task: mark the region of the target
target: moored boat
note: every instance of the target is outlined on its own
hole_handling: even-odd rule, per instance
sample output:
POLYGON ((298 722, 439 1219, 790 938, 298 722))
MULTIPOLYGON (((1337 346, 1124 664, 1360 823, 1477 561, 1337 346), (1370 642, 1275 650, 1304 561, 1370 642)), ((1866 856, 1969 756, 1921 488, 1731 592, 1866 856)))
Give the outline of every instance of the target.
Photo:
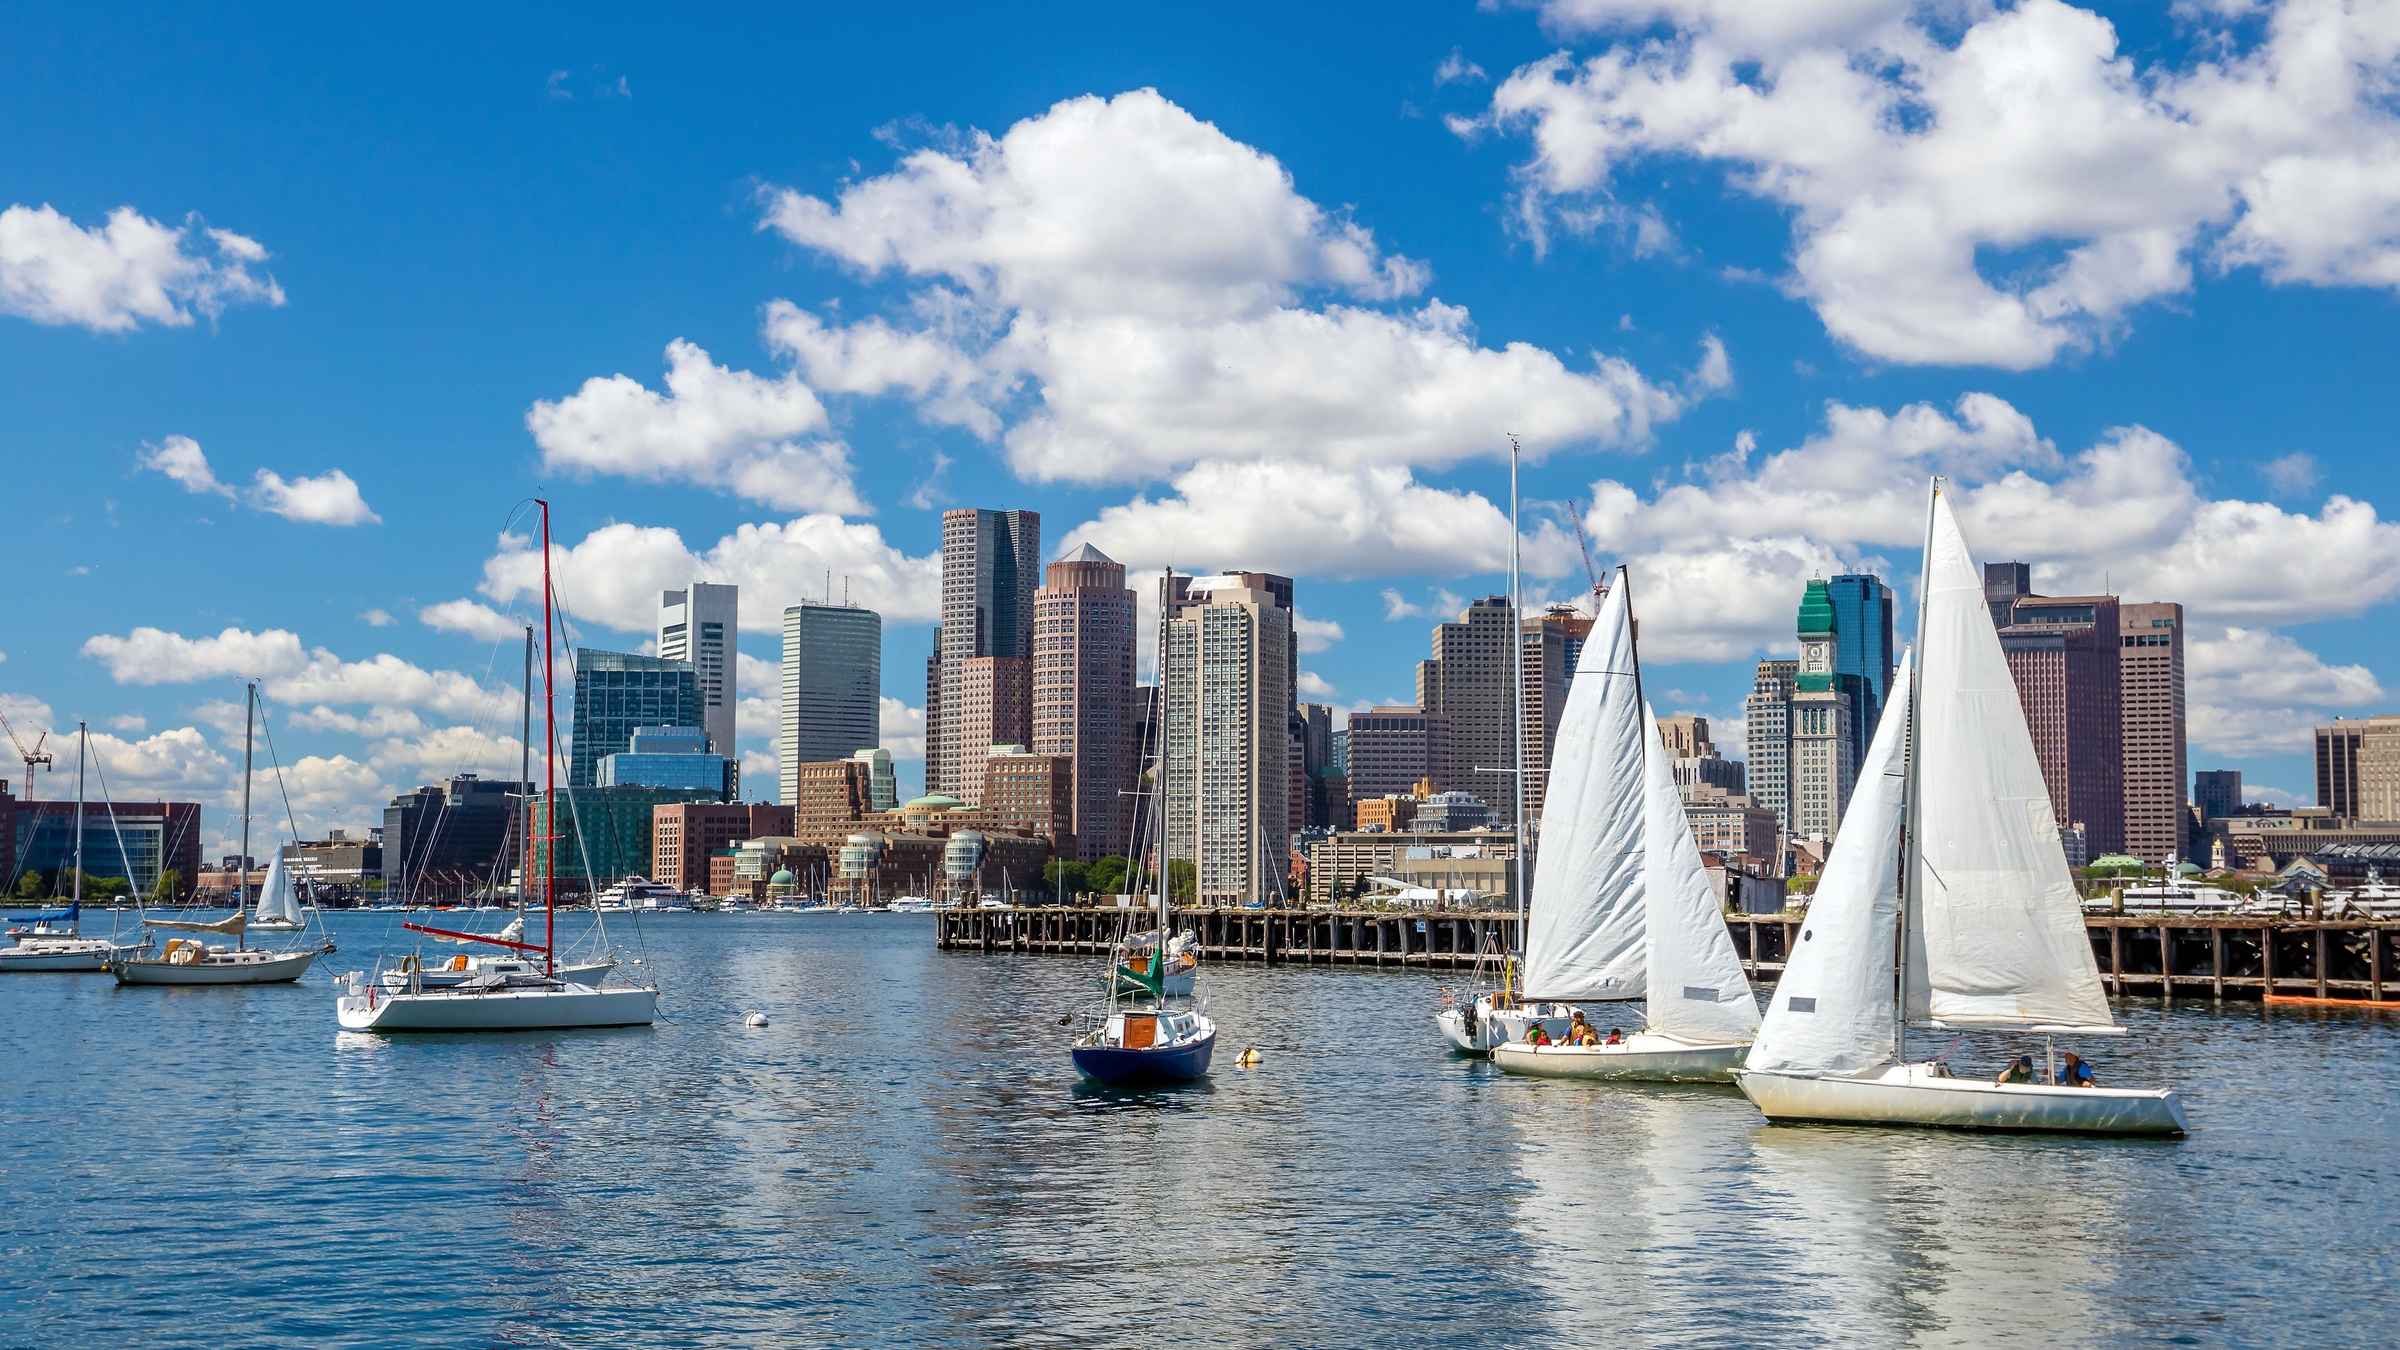
POLYGON ((112 962, 135 957, 146 949, 147 941, 122 945, 111 939, 82 936, 80 929, 84 867, 83 809, 88 738, 88 728, 78 723, 77 790, 71 892, 65 907, 31 915, 12 916, 10 922, 27 926, 8 930, 13 945, 0 950, 0 973, 104 973, 112 962))

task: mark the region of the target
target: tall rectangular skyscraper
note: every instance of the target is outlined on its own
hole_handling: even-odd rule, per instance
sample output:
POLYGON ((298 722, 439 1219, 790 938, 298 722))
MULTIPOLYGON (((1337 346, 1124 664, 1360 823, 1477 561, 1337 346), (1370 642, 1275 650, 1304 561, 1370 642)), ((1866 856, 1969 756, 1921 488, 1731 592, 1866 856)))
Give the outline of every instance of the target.
POLYGON ((2182 605, 2171 602, 2138 602, 2119 605, 2121 728, 2125 851, 2153 863, 2185 852, 2187 762, 2185 680, 2182 605))
POLYGON ((1271 900, 1281 895, 1289 852, 1290 666, 1293 615, 1289 603, 1263 588, 1228 583, 1230 577, 1196 579, 1182 604, 1167 604, 1163 796, 1166 809, 1168 858, 1195 861, 1198 899, 1203 905, 1271 900))
POLYGON ((657 625, 658 657, 691 663, 694 669, 702 705, 701 727, 707 734, 710 751, 739 763, 735 747, 737 691, 738 586, 695 582, 685 589, 662 592, 657 625))
POLYGON ((1518 646, 1523 640, 1522 627, 1507 596, 1492 596, 1474 600, 1456 621, 1437 624, 1432 636, 1432 656, 1418 665, 1417 706, 1448 721, 1452 743, 1451 781, 1437 781, 1437 790, 1465 790, 1493 807, 1495 822, 1505 825, 1515 820, 1516 784, 1510 773, 1517 753, 1515 744, 1518 646))
POLYGON ((1066 757, 1072 774, 1072 836, 1079 857, 1087 861, 1128 849, 1132 789, 1137 784, 1135 688, 1136 606, 1123 566, 1086 543, 1050 565, 1035 601, 1032 673, 1032 746, 1035 754, 1066 757))
POLYGON ((575 654, 573 713, 568 784, 575 788, 596 786, 599 761, 611 754, 628 751, 636 728, 664 726, 700 726, 701 700, 694 667, 685 661, 585 648, 575 654))
POLYGON ((1745 748, 1749 794, 1761 805, 1773 811, 1787 834, 1792 830, 1791 772, 1792 746, 1792 704, 1799 663, 1791 660, 1770 660, 1757 663, 1752 692, 1745 698, 1745 748))
MULTIPOLYGON (((1035 594, 1041 579, 1040 516, 1033 511, 963 508, 943 512, 941 625, 927 694, 928 732, 927 789, 967 799, 980 796, 988 744, 971 744, 962 721, 969 711, 961 684, 967 662, 984 657, 1030 658, 1035 594)), ((1002 741, 1030 743, 1031 725, 996 728, 1002 741)))
POLYGON ((858 752, 879 747, 881 619, 876 612, 854 606, 806 603, 787 607, 783 616, 782 688, 776 743, 781 804, 796 805, 799 765, 851 759, 858 752))
POLYGON ((1987 596, 1995 607, 2005 603, 2008 621, 1998 632, 2061 830, 2082 825, 2090 857, 2122 852, 2126 846, 2119 602, 2113 595, 2050 596, 1995 590, 1995 576, 2008 586, 2023 576, 2024 564, 1986 565, 1987 596))
POLYGON ((2225 770, 2201 770, 2194 774, 2193 804, 2202 820, 2220 819, 2235 815, 2243 803, 2242 772, 2237 769, 2225 770))
POLYGON ((1889 693, 1895 664, 1893 591, 1878 577, 1871 574, 1845 574, 1832 577, 1827 584, 1835 616, 1834 670, 1837 676, 1851 677, 1855 703, 1852 716, 1854 760, 1863 763, 1889 693))

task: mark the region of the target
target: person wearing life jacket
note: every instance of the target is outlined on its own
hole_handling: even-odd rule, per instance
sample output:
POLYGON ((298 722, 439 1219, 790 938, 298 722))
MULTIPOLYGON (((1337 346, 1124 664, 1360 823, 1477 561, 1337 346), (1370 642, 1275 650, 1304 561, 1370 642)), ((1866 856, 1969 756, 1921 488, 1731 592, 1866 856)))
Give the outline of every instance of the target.
POLYGON ((1540 1022, 1534 1022, 1529 1029, 1526 1038, 1527 1044, 1538 1047, 1551 1046, 1553 1042, 1540 1022))

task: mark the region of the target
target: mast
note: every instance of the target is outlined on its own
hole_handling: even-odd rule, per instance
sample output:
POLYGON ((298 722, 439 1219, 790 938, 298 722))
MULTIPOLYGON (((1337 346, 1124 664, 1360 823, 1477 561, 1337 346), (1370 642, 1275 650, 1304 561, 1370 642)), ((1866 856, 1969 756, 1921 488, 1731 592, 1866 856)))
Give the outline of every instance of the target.
MULTIPOLYGON (((240 837, 240 853, 237 882, 237 915, 246 912, 248 906, 247 875, 250 864, 251 784, 253 765, 253 743, 256 697, 256 680, 246 682, 244 762, 242 801, 243 810, 240 837)), ((236 928, 237 950, 246 948, 245 924, 236 928)))
POLYGON ((542 654, 545 715, 545 776, 546 826, 543 838, 543 880, 545 923, 543 948, 546 977, 555 977, 554 929, 555 921, 555 844, 557 837, 555 770, 556 753, 553 681, 554 677, 554 652, 550 542, 550 506, 546 500, 536 499, 542 514, 543 586, 543 649, 542 654))
POLYGON ((1903 783, 1902 850, 1895 938, 1894 1061, 1905 1062, 1905 1035, 1907 1023, 1908 913, 1917 888, 1921 851, 1919 828, 1921 805, 1920 703, 1926 676, 1927 647, 1925 642, 1934 511, 1943 480, 1939 475, 1931 478, 1921 559, 1914 670, 1909 689, 1903 783))
POLYGON ((1509 564, 1514 722, 1512 739, 1514 760, 1513 865, 1517 913, 1517 949, 1521 954, 1525 948, 1529 901, 1525 865, 1528 842, 1526 817, 1525 760, 1524 635, 1522 621, 1518 474, 1519 444, 1516 435, 1510 436, 1510 555, 1509 564))
POLYGON ((524 865, 531 857, 530 843, 533 818, 530 766, 530 691, 532 679, 534 636, 532 626, 528 623, 524 628, 523 665, 521 685, 520 774, 519 784, 522 807, 519 820, 519 883, 517 887, 518 913, 521 919, 525 911, 524 865))
MULTIPOLYGON (((80 906, 84 868, 85 767, 87 758, 88 736, 87 724, 78 722, 77 786, 77 807, 75 819, 74 858, 74 875, 71 885, 71 932, 78 936, 80 932, 80 906)), ((132 880, 129 870, 128 883, 132 880)))
MULTIPOLYGON (((1168 682, 1168 639, 1173 573, 1170 565, 1165 570, 1161 580, 1159 621, 1157 631, 1157 725, 1159 774, 1153 800, 1153 811, 1158 859, 1155 877, 1156 900, 1162 956, 1169 924, 1167 877, 1169 866, 1166 832, 1165 798, 1167 775, 1165 755, 1168 682)), ((1160 997, 1163 1002, 1163 967, 1154 958, 1152 974, 1161 977, 1160 997)), ((1199 849, 1195 847, 1195 886, 1197 899, 1199 849)), ((1195 826, 1197 830, 1200 813, 1195 809, 1195 826)))

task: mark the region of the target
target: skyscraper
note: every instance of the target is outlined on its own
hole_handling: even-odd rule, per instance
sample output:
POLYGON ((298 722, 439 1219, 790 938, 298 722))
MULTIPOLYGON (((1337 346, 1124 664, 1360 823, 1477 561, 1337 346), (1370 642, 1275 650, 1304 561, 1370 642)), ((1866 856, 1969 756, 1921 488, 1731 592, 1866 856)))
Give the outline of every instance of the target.
POLYGON ((888 749, 879 746, 871 749, 863 748, 855 752, 852 758, 867 765, 869 790, 868 809, 881 811, 895 809, 898 804, 896 779, 893 758, 888 749))
POLYGON ((2202 770, 2195 773, 2193 797, 2194 804, 2202 821, 2231 817, 2239 811, 2243 798, 2241 770, 2202 770))
POLYGON ((2136 603, 2119 606, 2122 771, 2124 848, 2134 856, 2155 862, 2186 852, 2186 711, 2182 606, 2174 602, 2136 603))
POLYGON ((2400 820, 2400 715, 2383 714, 2362 718, 2337 718, 2333 723, 2315 728, 2315 765, 2317 802, 2339 819, 2400 820))
POLYGON ((663 591, 657 623, 658 656, 662 659, 689 662, 694 668, 702 705, 701 726, 708 738, 708 750, 737 763, 735 710, 737 705, 738 586, 695 582, 683 590, 663 591))
POLYGON ((987 657, 1030 657, 1035 594, 1040 582, 1040 516, 1032 511, 961 508, 943 512, 941 624, 928 687, 928 736, 927 789, 968 800, 980 796, 990 740, 1027 744, 1031 738, 1030 724, 999 727, 991 739, 964 735, 963 719, 969 711, 959 689, 967 661, 987 657))
POLYGON ((572 732, 568 784, 573 787, 594 787, 601 758, 630 748, 634 732, 640 727, 701 726, 701 700, 694 666, 685 661, 584 648, 575 654, 572 732))
POLYGON ((1347 785, 1351 803, 1409 792, 1420 779, 1432 779, 1437 785, 1450 776, 1453 748, 1450 724, 1446 718, 1414 707, 1379 707, 1352 713, 1345 736, 1347 785))
POLYGON ((1836 620, 1828 582, 1813 579, 1806 587, 1796 622, 1801 653, 1790 703, 1789 829, 1796 837, 1832 839, 1837 833, 1856 775, 1858 760, 1853 732, 1855 678, 1846 683, 1835 670, 1836 620))
POLYGON ((1852 573, 1834 576, 1827 585, 1834 612, 1835 632, 1834 669, 1837 679, 1849 676, 1853 702, 1853 761, 1863 763, 1889 693, 1894 669, 1894 599, 1892 591, 1877 575, 1852 573))
POLYGON ((1137 597, 1127 585, 1124 567, 1086 543, 1050 565, 1035 598, 1032 675, 1032 747, 1036 754, 1066 757, 1072 769, 1071 833, 1079 858, 1088 861, 1127 849, 1136 775, 1135 657, 1137 597))
POLYGON ((777 799, 788 806, 796 803, 799 765, 849 759, 858 751, 879 746, 881 621, 878 613, 857 606, 805 603, 785 608, 783 619, 782 685, 776 742, 779 778, 777 799))
POLYGON ((2081 824, 2091 856, 2122 852, 2126 848, 2119 603, 2112 595, 2042 596, 2021 590, 2028 565, 1998 562, 1985 568, 1987 602, 2008 620, 1998 632, 2060 829, 2081 824))
POLYGON ((981 805, 985 788, 984 761, 998 745, 1024 747, 1032 719, 1032 661, 1026 656, 989 656, 970 658, 959 665, 956 680, 945 696, 954 764, 971 764, 972 773, 962 769, 949 793, 968 806, 981 805))
POLYGON ((1417 706, 1447 719, 1453 743, 1449 779, 1437 779, 1436 789, 1464 789, 1494 804, 1500 825, 1513 823, 1517 790, 1507 771, 1514 769, 1517 748, 1514 743, 1517 645, 1522 639, 1520 624, 1507 596, 1491 596, 1474 600, 1455 622, 1440 623, 1432 634, 1432 656, 1417 666, 1417 706))
POLYGON ((1523 621, 1524 714, 1526 721, 1526 766, 1531 772, 1524 785, 1528 815, 1538 821, 1546 795, 1547 773, 1555 751, 1557 732, 1582 648, 1594 621, 1568 606, 1554 606, 1538 617, 1523 621))
POLYGON ((1165 776, 1162 788, 1167 815, 1167 858, 1196 862, 1197 895, 1201 904, 1273 900, 1280 895, 1291 841, 1287 832, 1290 749, 1292 613, 1289 603, 1264 587, 1234 584, 1229 576, 1195 579, 1182 602, 1166 604, 1165 776))
POLYGON ((1791 707, 1799 663, 1788 660, 1770 660, 1757 663, 1752 691, 1745 699, 1745 747, 1749 793, 1764 808, 1773 811, 1786 835, 1793 831, 1791 792, 1791 707))

